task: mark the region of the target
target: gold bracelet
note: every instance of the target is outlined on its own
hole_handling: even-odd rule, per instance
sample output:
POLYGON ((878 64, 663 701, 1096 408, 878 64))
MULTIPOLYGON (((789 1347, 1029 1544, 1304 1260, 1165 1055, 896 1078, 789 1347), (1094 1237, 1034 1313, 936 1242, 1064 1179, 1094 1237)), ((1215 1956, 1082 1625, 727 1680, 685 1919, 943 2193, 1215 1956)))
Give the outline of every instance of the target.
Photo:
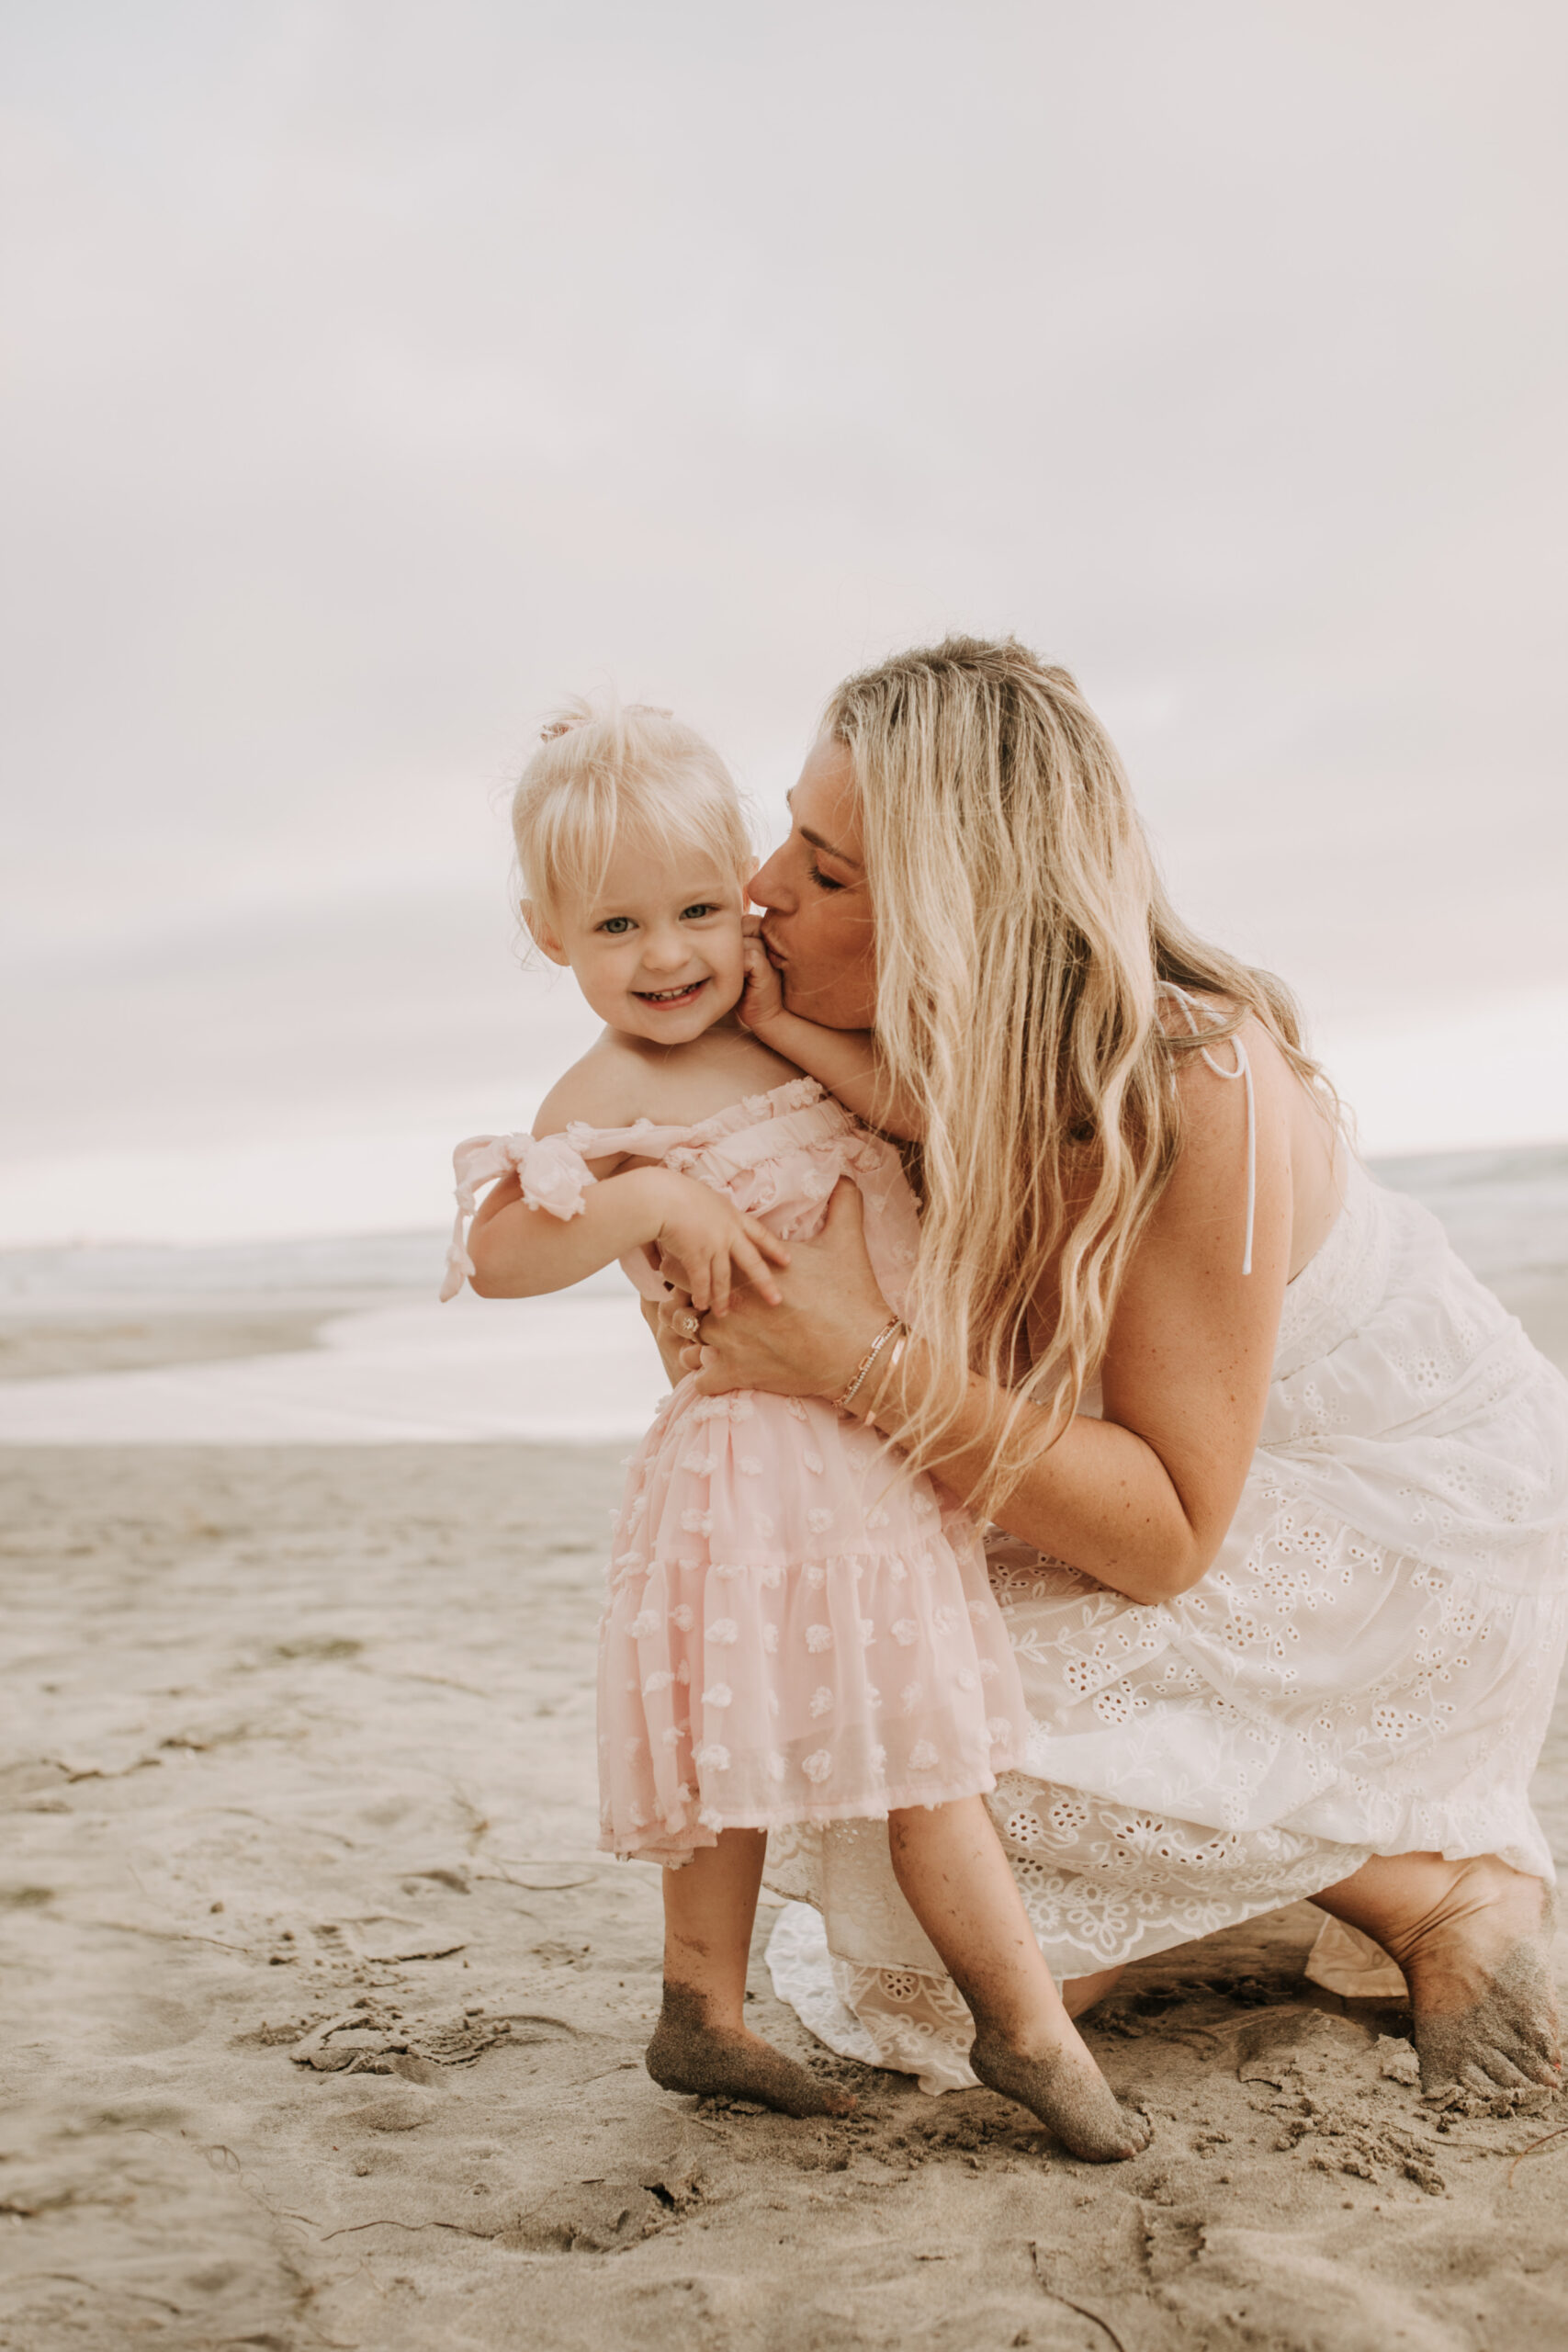
POLYGON ((847 1410, 883 1347, 902 1326, 899 1318, 894 1317, 878 1334, 858 1365, 845 1391, 834 1402, 836 1410, 847 1410))
POLYGON ((901 1327, 886 1360, 874 1402, 863 1417, 863 1425, 870 1427, 874 1423, 876 1415, 909 1343, 910 1334, 907 1327, 901 1327))

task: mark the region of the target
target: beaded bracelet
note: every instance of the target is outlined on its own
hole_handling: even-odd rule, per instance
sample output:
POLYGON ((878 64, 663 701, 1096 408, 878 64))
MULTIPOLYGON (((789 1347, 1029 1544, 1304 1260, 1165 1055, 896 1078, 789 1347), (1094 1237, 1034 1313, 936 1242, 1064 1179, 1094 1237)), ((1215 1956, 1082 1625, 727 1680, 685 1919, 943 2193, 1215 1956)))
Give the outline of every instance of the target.
POLYGON ((907 1327, 900 1327, 899 1334, 889 1353, 874 1401, 863 1418, 865 1426, 870 1427, 875 1422, 876 1415, 897 1374, 911 1335, 907 1327))
POLYGON ((902 1326, 899 1318, 894 1317, 878 1334, 858 1365, 845 1391, 834 1402, 836 1410, 847 1410, 883 1347, 902 1326))

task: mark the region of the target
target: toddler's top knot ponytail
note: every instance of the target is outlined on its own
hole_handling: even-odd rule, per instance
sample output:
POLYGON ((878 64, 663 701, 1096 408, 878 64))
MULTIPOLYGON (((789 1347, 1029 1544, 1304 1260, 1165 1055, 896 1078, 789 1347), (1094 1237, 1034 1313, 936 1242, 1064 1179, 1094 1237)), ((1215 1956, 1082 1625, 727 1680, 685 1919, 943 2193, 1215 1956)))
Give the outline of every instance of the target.
POLYGON ((524 895, 545 918, 595 896, 615 850, 630 844, 657 863, 678 848, 706 859, 742 890, 757 857, 733 780, 713 746, 663 706, 622 702, 608 695, 596 703, 582 697, 565 698, 546 718, 513 797, 512 816, 524 895))
MULTIPOLYGON (((584 701, 574 703, 545 722, 539 729, 539 742, 548 743, 586 725, 594 723, 604 717, 584 701)), ((624 720, 629 718, 671 718, 674 714, 667 707, 637 703, 619 707, 611 716, 624 720)))

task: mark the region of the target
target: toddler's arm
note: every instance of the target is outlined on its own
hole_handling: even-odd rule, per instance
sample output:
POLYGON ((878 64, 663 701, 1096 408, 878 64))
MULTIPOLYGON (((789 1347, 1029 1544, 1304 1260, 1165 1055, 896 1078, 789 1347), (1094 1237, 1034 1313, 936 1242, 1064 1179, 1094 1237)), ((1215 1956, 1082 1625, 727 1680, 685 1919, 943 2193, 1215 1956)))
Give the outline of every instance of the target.
MULTIPOLYGON (((769 1267, 788 1264, 788 1251, 764 1224, 740 1212, 727 1194, 659 1166, 637 1166, 600 1178, 572 1150, 549 1152, 550 1137, 507 1138, 500 1148, 521 1161, 496 1183, 475 1215, 464 1260, 459 1224, 446 1295, 459 1285, 466 1262, 474 1289, 483 1296, 530 1296, 562 1289, 640 1248, 678 1258, 688 1275, 687 1286, 697 1311, 727 1312, 735 1280, 749 1282, 773 1305, 780 1298, 769 1267)), ((618 1170, 619 1161, 599 1162, 599 1166, 618 1170)), ((460 1187, 460 1205, 472 1195, 460 1187)), ((479 1161, 485 1174, 496 1164, 479 1161)))
POLYGON ((894 1137, 916 1140, 924 1130, 919 1106, 889 1088, 886 1073, 871 1032, 836 1031, 790 1012, 784 1008, 781 985, 758 935, 752 931, 746 941, 746 986, 737 1013, 743 1025, 772 1049, 815 1078, 857 1116, 894 1137))

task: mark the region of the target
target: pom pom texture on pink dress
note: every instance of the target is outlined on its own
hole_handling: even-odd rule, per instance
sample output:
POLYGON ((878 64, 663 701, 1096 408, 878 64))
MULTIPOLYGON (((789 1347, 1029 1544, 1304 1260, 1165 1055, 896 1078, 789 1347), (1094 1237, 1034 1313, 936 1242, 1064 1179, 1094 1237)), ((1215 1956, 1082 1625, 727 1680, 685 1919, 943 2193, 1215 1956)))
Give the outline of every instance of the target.
MULTIPOLYGON (((661 1407, 629 1466, 600 1634, 599 1737, 602 1845, 619 1853, 680 1863, 728 1827, 881 1817, 891 1809, 987 1792, 1023 1752, 1026 1724, 1021 1689, 974 1521, 927 1476, 912 1476, 880 1438, 823 1400, 746 1391, 708 1398, 686 1377, 661 1407)), ((788 1241, 815 1234, 835 1185, 847 1175, 863 1192, 868 1253, 893 1311, 902 1306, 919 1238, 915 1204, 894 1148, 864 1129, 815 1081, 802 1078, 688 1127, 568 1128, 565 1141, 584 1160, 617 1153, 656 1160, 717 1189, 788 1241)), ((558 1216, 573 1206, 558 1186, 547 1204, 558 1216)), ((647 1269, 626 1268, 648 1289, 647 1269)))

